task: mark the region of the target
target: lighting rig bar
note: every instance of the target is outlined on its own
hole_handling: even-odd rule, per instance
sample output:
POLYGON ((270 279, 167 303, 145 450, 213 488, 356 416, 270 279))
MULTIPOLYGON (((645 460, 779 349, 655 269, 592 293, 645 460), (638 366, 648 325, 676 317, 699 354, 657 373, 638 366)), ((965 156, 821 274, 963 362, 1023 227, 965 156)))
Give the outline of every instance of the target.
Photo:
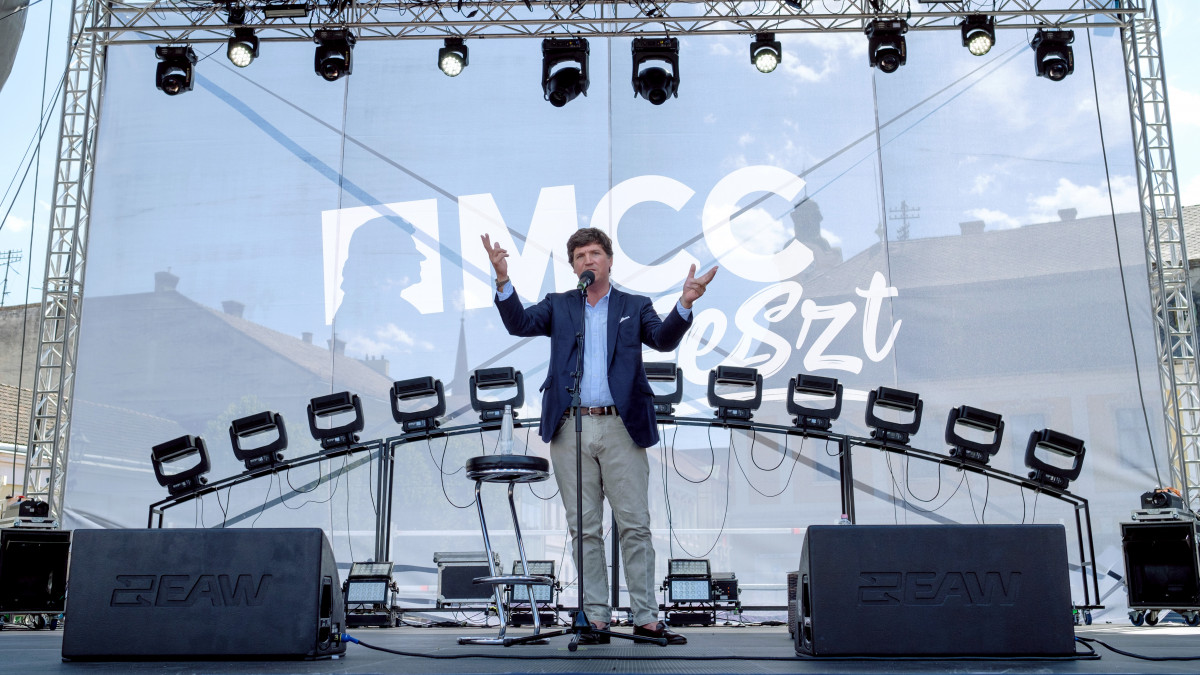
POLYGON ((356 34, 359 42, 374 40, 468 38, 525 38, 555 36, 602 37, 629 35, 721 35, 725 34, 862 32, 865 26, 876 19, 903 18, 911 31, 958 30, 965 15, 984 13, 994 18, 996 29, 1032 30, 1041 27, 1072 28, 1125 27, 1144 12, 1145 0, 1125 1, 1119 9, 1112 0, 998 0, 980 8, 977 3, 941 2, 934 4, 897 0, 779 0, 768 2, 721 2, 689 0, 631 2, 608 0, 582 0, 578 2, 537 2, 521 0, 426 2, 315 2, 301 3, 153 0, 100 2, 94 23, 86 29, 101 45, 225 43, 231 34, 230 7, 245 9, 241 25, 255 30, 263 42, 311 42, 316 29, 327 26, 345 27, 356 34))

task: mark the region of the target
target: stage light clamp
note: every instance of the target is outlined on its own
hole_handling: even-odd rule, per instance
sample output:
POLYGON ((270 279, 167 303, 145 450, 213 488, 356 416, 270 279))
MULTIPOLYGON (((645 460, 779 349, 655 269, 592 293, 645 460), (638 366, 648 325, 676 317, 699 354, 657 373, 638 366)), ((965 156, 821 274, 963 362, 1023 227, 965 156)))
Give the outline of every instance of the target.
POLYGON ((288 442, 285 425, 280 414, 269 411, 262 412, 234 420, 228 429, 235 457, 244 463, 247 472, 270 467, 283 460, 282 450, 286 449, 288 442), (244 439, 274 431, 277 435, 276 439, 266 444, 262 444, 254 448, 246 448, 243 444, 244 439))
POLYGON ((314 439, 318 440, 326 453, 350 447, 359 441, 358 433, 364 429, 365 423, 359 396, 346 391, 313 398, 307 407, 307 411, 310 431, 314 439), (317 418, 328 418, 349 412, 354 412, 354 418, 340 426, 328 428, 317 427, 317 418))
POLYGON ((911 435, 917 433, 920 426, 923 403, 918 394, 889 387, 882 386, 869 393, 865 415, 865 423, 873 429, 871 435, 873 439, 907 445, 911 435), (890 421, 880 418, 875 411, 876 407, 912 414, 911 420, 905 422, 890 421))
POLYGON ((732 366, 720 366, 709 372, 707 395, 709 405, 716 408, 715 416, 726 423, 748 422, 752 419, 754 411, 760 407, 762 400, 763 379, 756 369, 752 368, 732 366), (740 387, 749 387, 755 389, 752 398, 743 400, 721 397, 716 394, 716 384, 730 385, 740 387))
POLYGON ((440 424, 438 418, 446 413, 446 404, 443 384, 440 379, 436 379, 431 376, 427 376, 394 382, 391 391, 391 406, 393 418, 406 433, 420 431, 433 432, 440 424), (433 405, 421 411, 400 411, 400 402, 432 397, 437 398, 433 405))
POLYGON ((949 453, 951 457, 986 465, 992 456, 998 452, 1003 438, 1004 423, 1000 414, 964 405, 950 411, 947 420, 945 439, 952 447, 949 453), (985 442, 968 439, 958 432, 959 425, 992 435, 991 440, 985 442))
POLYGON ((485 428, 499 428, 503 422, 505 406, 510 406, 514 412, 524 404, 523 376, 521 372, 511 367, 498 367, 494 368, 477 369, 471 376, 469 382, 469 394, 472 408, 479 413, 481 423, 485 424, 485 428), (511 397, 501 400, 481 400, 478 395, 479 390, 499 389, 502 388, 515 388, 515 392, 511 397))
POLYGON ((789 380, 786 408, 789 413, 796 416, 793 421, 795 426, 807 430, 828 431, 832 426, 832 422, 840 416, 843 396, 843 387, 836 378, 813 375, 799 374, 789 380), (805 394, 827 400, 832 399, 830 407, 814 407, 800 405, 795 399, 796 394, 805 394))

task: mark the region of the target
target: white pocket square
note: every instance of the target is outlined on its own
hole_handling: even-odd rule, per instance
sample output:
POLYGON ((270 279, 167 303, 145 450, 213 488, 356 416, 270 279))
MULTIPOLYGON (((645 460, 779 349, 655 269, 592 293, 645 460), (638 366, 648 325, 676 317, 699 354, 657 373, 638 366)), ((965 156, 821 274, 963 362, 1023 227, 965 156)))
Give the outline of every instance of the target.
POLYGON ((624 316, 619 320, 619 324, 620 323, 632 317, 628 316, 624 316))

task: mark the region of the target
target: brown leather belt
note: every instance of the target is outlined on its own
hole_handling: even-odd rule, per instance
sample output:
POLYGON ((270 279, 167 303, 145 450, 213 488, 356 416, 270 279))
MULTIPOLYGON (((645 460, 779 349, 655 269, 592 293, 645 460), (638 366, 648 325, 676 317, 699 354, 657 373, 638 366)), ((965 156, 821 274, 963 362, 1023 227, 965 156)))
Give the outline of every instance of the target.
MULTIPOLYGON (((617 410, 615 406, 606 406, 602 407, 583 407, 579 408, 579 415, 585 415, 601 416, 604 415, 618 415, 617 410)), ((568 414, 570 413, 570 409, 568 409, 568 414)))

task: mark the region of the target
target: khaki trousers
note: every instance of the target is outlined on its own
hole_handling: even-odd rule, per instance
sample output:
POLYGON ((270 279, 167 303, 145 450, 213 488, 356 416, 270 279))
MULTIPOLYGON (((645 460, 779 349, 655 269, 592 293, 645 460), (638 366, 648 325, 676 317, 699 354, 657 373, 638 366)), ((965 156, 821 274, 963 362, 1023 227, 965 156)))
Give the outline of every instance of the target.
POLYGON ((550 451, 554 472, 566 511, 576 568, 582 571, 585 613, 592 622, 604 624, 612 620, 604 538, 603 500, 607 496, 618 526, 624 571, 634 623, 642 625, 658 621, 658 606, 654 593, 655 554, 651 537, 648 501, 649 466, 646 451, 633 442, 619 417, 615 415, 582 416, 583 563, 577 559, 577 516, 576 444, 574 419, 569 415, 551 441, 550 451))

